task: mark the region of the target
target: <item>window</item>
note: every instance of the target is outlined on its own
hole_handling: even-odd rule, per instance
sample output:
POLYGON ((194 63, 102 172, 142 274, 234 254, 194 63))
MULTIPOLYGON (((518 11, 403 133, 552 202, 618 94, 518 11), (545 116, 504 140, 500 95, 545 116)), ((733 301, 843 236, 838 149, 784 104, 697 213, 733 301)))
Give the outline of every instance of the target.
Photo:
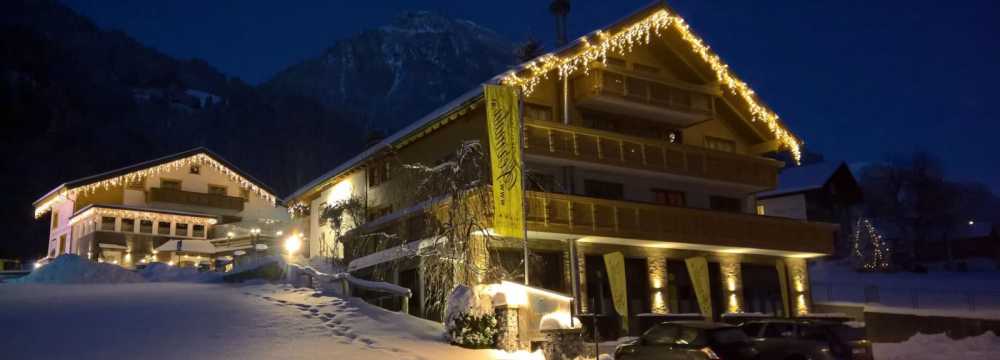
POLYGON ((115 231, 115 227, 116 219, 113 217, 102 217, 101 220, 100 230, 105 231, 115 231))
POLYGON ((790 323, 769 323, 766 327, 762 337, 769 338, 775 338, 790 337, 794 336, 794 325, 790 323))
POLYGON ((123 218, 121 224, 121 231, 124 232, 135 232, 135 220, 133 219, 127 218, 123 218))
POLYGON ((194 175, 200 174, 200 166, 196 164, 190 166, 189 171, 190 174, 196 174, 194 175))
POLYGON ((714 210, 738 213, 742 211, 742 204, 740 199, 736 198, 727 197, 719 196, 710 196, 710 208, 714 210))
POLYGON ((377 162, 368 167, 367 172, 367 179, 369 187, 375 187, 383 183, 387 182, 390 178, 390 165, 386 160, 381 162, 377 162))
POLYGON ((556 183, 554 175, 538 172, 529 171, 527 174, 528 186, 528 190, 532 191, 549 192, 556 192, 556 183))
POLYGON ((760 202, 757 202, 755 209, 756 214, 759 215, 766 215, 766 211, 765 204, 760 202))
POLYGON ((199 225, 195 224, 197 225, 193 225, 192 234, 193 237, 199 237, 197 238, 205 237, 205 226, 203 225, 199 225))
POLYGON ((59 221, 59 213, 58 211, 54 211, 52 212, 51 225, 51 229, 55 229, 58 227, 59 221))
POLYGON ((705 147, 715 150, 729 152, 735 152, 735 142, 731 140, 724 139, 707 136, 705 138, 705 147))
POLYGON ((584 181, 585 193, 587 196, 600 198, 620 200, 624 198, 624 190, 622 184, 588 179, 584 181))
POLYGON ((551 107, 529 103, 525 103, 524 110, 524 115, 525 119, 535 120, 542 121, 553 121, 553 115, 551 107))
POLYGON ((181 180, 161 179, 160 182, 160 187, 164 189, 179 190, 181 190, 181 180))
POLYGON ((226 196, 227 194, 227 189, 225 186, 213 185, 209 184, 211 185, 208 185, 208 193, 210 194, 226 196))
POLYGON ((175 226, 175 235, 178 236, 188 236, 188 224, 184 223, 177 223, 175 226))
POLYGON ((59 238, 59 243, 58 254, 62 254, 66 253, 66 235, 61 235, 59 238))
POLYGON ((368 221, 372 221, 386 215, 390 214, 392 211, 392 206, 383 206, 381 207, 376 207, 369 210, 368 215, 368 221))
POLYGON ((150 220, 140 220, 139 232, 141 233, 145 233, 149 234, 153 232, 153 222, 150 220))
POLYGON ((169 235, 170 233, 170 223, 168 222, 158 222, 157 225, 157 234, 162 235, 169 235))
POLYGON ((667 190, 659 189, 651 189, 654 196, 654 202, 660 204, 671 206, 675 206, 680 207, 686 206, 686 200, 685 193, 680 191, 667 190))

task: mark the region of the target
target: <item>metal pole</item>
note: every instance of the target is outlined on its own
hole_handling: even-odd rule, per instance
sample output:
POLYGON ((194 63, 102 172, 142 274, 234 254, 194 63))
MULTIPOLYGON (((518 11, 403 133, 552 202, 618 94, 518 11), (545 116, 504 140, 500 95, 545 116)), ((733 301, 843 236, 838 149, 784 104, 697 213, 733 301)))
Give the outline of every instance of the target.
MULTIPOLYGON (((578 257, 576 239, 570 239, 568 240, 570 263, 571 289, 575 305, 572 310, 575 316, 580 313, 580 307, 579 278, 578 257)), ((572 323, 572 316, 571 321, 572 323)))
POLYGON ((524 281, 524 285, 530 285, 529 280, 529 257, 530 253, 528 245, 528 234, 526 222, 527 208, 527 202, 526 183, 527 179, 526 174, 526 165, 524 161, 524 146, 525 148, 524 134, 525 130, 524 125, 524 97, 523 92, 518 90, 518 112, 519 132, 518 136, 519 142, 519 154, 521 169, 522 212, 523 243, 524 281))

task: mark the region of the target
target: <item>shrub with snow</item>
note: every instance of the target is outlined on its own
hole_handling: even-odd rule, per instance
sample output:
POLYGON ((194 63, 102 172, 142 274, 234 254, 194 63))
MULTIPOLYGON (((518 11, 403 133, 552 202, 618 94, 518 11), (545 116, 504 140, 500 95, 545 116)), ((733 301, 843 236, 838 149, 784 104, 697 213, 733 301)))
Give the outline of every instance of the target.
POLYGON ((474 289, 460 284, 453 289, 447 300, 445 319, 445 325, 448 337, 451 343, 468 348, 486 348, 493 347, 498 333, 498 323, 493 311, 490 297, 480 286, 474 289))
POLYGON ((20 283, 43 283, 66 284, 102 283, 107 284, 112 283, 135 283, 144 282, 143 276, 116 265, 105 263, 97 263, 73 254, 64 254, 47 264, 34 270, 28 275, 15 280, 20 283))

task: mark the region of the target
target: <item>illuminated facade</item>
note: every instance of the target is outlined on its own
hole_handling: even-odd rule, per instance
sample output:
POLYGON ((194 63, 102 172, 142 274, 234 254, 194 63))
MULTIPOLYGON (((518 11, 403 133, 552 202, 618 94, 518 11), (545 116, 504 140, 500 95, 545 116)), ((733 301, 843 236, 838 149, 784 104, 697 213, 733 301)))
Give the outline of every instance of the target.
MULTIPOLYGON (((519 87, 524 94, 524 154, 527 171, 526 216, 531 257, 528 276, 532 285, 576 296, 582 312, 613 313, 604 253, 624 253, 630 319, 667 314, 698 313, 717 320, 722 313, 802 314, 808 312, 809 298, 805 259, 831 254, 836 225, 757 215, 755 193, 777 188, 777 173, 785 164, 764 155, 786 150, 799 159, 799 142, 766 105, 663 2, 657 2, 615 23, 489 81, 519 87), (704 275, 689 273, 686 259, 703 258, 709 263, 704 275), (704 281, 710 290, 699 298, 693 288, 704 281), (705 314, 698 302, 711 302, 712 314, 705 314), (580 270, 578 284, 571 284, 573 268, 580 270), (578 257, 570 258, 570 246, 576 246, 578 257)), ((363 275, 374 266, 402 259, 400 248, 416 248, 427 237, 420 217, 429 206, 411 200, 414 184, 403 176, 402 164, 436 165, 448 160, 463 141, 475 140, 488 145, 482 89, 474 89, 296 191, 286 200, 312 255, 343 257, 344 253, 334 230, 320 218, 323 207, 350 199, 361 199, 368 220, 364 230, 397 234, 398 248, 346 258, 350 270, 363 275)), ((515 268, 521 257, 521 241, 491 238, 487 245, 492 255, 485 265, 515 268)), ((420 296, 420 262, 406 259, 385 279, 409 287, 420 296)))
POLYGON ((209 150, 198 148, 120 169, 68 182, 57 187, 34 203, 36 218, 51 212, 48 259, 69 253, 128 267, 155 261, 185 266, 214 265, 218 256, 231 256, 238 248, 229 245, 235 239, 257 235, 262 242, 274 236, 262 236, 278 230, 288 222, 288 212, 276 203, 276 197, 268 188, 209 150))

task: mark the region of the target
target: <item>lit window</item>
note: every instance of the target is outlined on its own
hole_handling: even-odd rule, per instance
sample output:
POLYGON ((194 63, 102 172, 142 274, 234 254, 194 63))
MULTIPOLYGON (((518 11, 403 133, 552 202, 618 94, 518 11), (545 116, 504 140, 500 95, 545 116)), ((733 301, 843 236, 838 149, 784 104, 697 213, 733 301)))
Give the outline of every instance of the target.
POLYGON ((758 202, 756 205, 756 214, 759 215, 764 215, 766 214, 765 205, 762 203, 758 202))

